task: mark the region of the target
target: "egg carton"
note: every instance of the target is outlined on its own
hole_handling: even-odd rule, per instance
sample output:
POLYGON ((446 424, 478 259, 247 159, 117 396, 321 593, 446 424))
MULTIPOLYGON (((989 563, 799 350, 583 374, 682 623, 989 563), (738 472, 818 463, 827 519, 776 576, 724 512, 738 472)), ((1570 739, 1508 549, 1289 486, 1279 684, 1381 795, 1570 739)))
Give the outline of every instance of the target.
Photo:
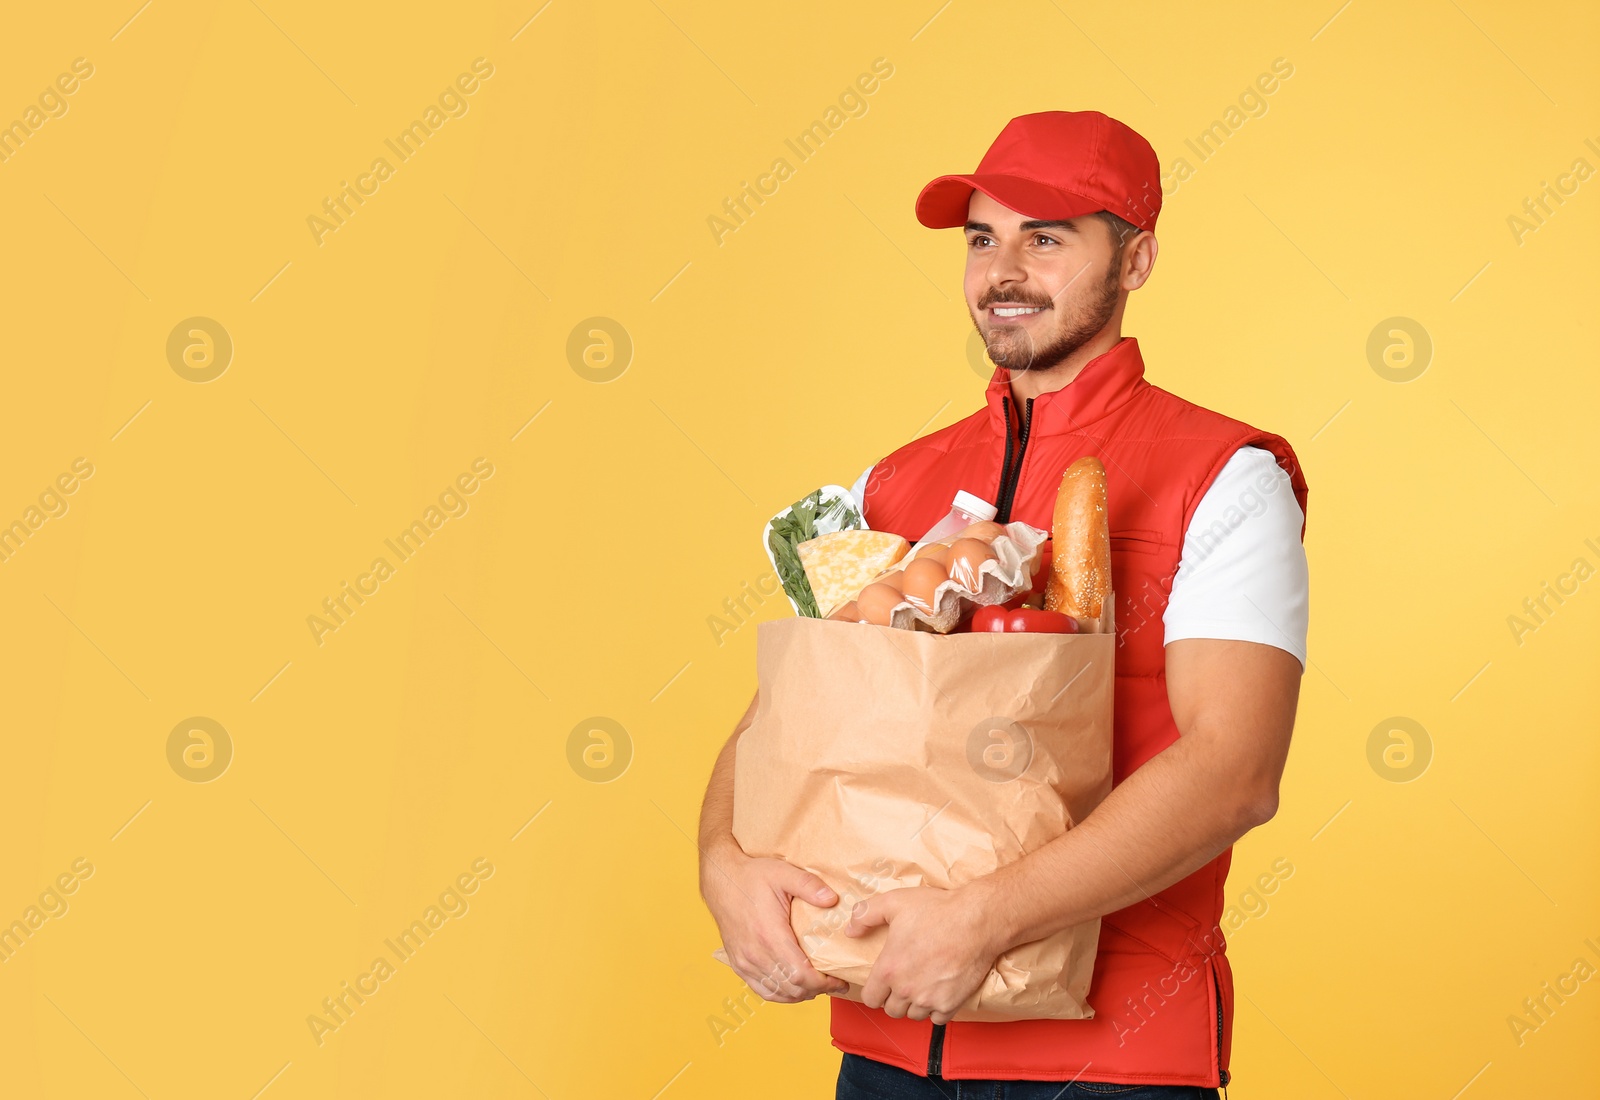
MULTIPOLYGON (((1004 532, 994 538, 991 548, 997 557, 980 565, 978 591, 972 591, 953 578, 943 582, 934 589, 934 608, 926 612, 904 599, 892 609, 890 623, 892 628, 930 631, 942 634, 950 633, 974 607, 1000 604, 1030 589, 1043 544, 1050 539, 1051 533, 1019 521, 1004 525, 1004 532)), ((903 569, 914 559, 909 555, 890 572, 903 569)))

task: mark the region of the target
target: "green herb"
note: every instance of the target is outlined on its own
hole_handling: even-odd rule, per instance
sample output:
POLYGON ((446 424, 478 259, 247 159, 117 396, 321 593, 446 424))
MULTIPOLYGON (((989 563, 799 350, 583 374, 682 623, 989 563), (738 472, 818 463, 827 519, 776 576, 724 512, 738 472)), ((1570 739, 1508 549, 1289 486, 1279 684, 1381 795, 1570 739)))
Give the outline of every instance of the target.
POLYGON ((859 529, 865 526, 852 497, 831 492, 824 506, 822 489, 818 489, 794 504, 786 513, 772 519, 768 539, 768 545, 784 590, 794 602, 800 616, 821 617, 821 613, 798 553, 799 544, 830 532, 859 529))
POLYGON ((769 544, 780 580, 786 592, 795 601, 799 615, 810 617, 822 617, 798 554, 798 544, 816 537, 815 524, 821 496, 820 489, 795 504, 786 515, 774 518, 769 534, 769 544))

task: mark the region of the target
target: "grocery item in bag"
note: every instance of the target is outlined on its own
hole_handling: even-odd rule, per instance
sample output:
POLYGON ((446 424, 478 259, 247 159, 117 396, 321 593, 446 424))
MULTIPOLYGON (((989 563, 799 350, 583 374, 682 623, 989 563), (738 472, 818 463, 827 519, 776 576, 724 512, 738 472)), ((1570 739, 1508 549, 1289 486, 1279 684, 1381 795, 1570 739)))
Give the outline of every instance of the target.
POLYGON ((797 552, 821 615, 825 617, 854 596, 875 577, 900 561, 910 548, 907 540, 895 534, 862 529, 839 531, 821 535, 799 544, 797 552))
POLYGON ((854 621, 943 634, 956 630, 978 607, 1001 603, 1030 588, 1047 532, 1018 521, 1005 525, 983 523, 949 537, 947 542, 928 544, 862 589, 853 602, 859 614, 846 617, 854 621))

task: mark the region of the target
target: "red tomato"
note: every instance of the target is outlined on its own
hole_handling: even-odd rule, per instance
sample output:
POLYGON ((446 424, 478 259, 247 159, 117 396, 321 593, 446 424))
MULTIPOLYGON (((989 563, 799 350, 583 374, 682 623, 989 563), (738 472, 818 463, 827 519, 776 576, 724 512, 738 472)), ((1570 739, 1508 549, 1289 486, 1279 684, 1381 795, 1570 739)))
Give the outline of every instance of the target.
POLYGON ((990 605, 978 608, 971 617, 970 629, 974 632, 1003 632, 1005 628, 1005 622, 1010 610, 1003 605, 990 605))
POLYGON ((975 632, 1017 632, 1071 634, 1079 633, 1079 625, 1074 618, 1063 613, 1038 609, 1020 608, 1014 609, 999 605, 982 607, 973 614, 971 629, 975 632))

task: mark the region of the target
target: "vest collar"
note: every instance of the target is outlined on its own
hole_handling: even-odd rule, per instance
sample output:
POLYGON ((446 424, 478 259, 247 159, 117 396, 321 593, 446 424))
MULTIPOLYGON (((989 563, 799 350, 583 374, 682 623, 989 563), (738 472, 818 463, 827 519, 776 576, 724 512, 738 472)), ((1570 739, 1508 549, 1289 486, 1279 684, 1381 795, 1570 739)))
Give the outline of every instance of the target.
MULTIPOLYGON (((1030 436, 1076 433, 1085 425, 1109 414, 1150 384, 1144 380, 1144 365, 1136 338, 1125 335, 1116 345, 1088 363, 1070 383, 1057 390, 1041 394, 1033 402, 1030 436)), ((998 365, 986 389, 990 425, 997 435, 1006 436, 1006 416, 1001 398, 1011 398, 1010 371, 998 365)), ((1011 423, 1020 426, 1023 403, 1012 400, 1011 423)))

